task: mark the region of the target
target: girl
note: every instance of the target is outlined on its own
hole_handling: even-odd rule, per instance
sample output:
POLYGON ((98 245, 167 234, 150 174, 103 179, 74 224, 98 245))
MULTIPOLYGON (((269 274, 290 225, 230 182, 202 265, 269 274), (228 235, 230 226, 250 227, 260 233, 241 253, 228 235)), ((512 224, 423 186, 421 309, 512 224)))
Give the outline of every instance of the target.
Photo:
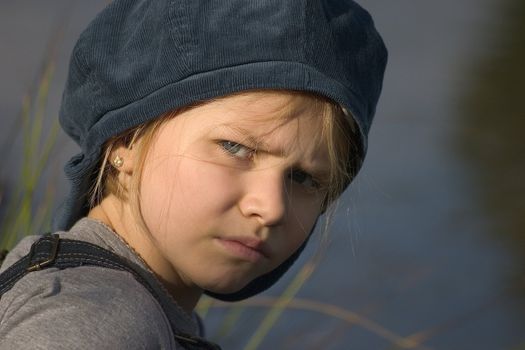
POLYGON ((55 219, 56 234, 42 237, 26 237, 5 259, 0 280, 0 349, 49 349, 98 348, 146 349, 219 348, 202 338, 204 332, 193 310, 203 292, 222 300, 237 301, 253 296, 274 284, 302 252, 319 216, 327 210, 355 176, 365 155, 367 135, 381 88, 387 53, 368 13, 351 0, 298 1, 235 1, 116 0, 97 16, 80 37, 74 49, 59 118, 66 132, 80 145, 82 152, 66 164, 65 171, 73 187, 55 219))

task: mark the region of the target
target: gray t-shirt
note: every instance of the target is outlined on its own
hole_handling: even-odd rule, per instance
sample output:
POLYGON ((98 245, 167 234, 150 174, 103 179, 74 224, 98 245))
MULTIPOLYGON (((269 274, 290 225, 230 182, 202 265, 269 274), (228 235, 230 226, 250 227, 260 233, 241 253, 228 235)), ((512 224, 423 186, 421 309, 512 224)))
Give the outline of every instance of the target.
MULTIPOLYGON (((163 310, 153 296, 128 272, 93 266, 82 266, 62 270, 51 268, 29 273, 17 282, 12 289, 5 293, 0 300, 0 350, 25 349, 159 349, 181 349, 174 339, 169 320, 174 320, 181 331, 194 335, 202 334, 195 314, 190 316, 174 303, 170 310, 163 310)), ((85 218, 78 222, 67 232, 58 232, 62 238, 75 239, 90 242, 120 255, 145 268, 140 259, 117 237, 103 225, 93 219, 85 218)), ((31 245, 40 236, 31 236, 25 238, 10 252, 0 270, 0 273, 28 253, 31 245)))

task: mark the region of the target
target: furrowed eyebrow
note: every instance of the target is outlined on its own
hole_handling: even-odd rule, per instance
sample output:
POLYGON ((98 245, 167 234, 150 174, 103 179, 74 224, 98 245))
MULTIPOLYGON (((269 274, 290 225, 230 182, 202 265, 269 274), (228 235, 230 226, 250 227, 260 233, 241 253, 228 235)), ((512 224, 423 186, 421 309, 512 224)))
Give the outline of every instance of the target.
MULTIPOLYGON (((254 150, 259 153, 265 153, 270 155, 274 155, 287 158, 288 154, 284 149, 273 149, 260 137, 253 136, 252 131, 243 127, 225 124, 221 126, 237 135, 237 136, 241 138, 240 142, 244 145, 254 150)), ((324 167, 300 162, 296 164, 297 168, 307 172, 320 181, 325 182, 329 181, 330 173, 331 172, 324 167)))
MULTIPOLYGON (((238 126, 226 125, 222 126, 228 129, 242 138, 242 143, 247 146, 259 152, 273 154, 278 152, 271 152, 270 147, 262 138, 254 136, 250 130, 238 126)), ((283 152, 280 152, 279 155, 283 155, 283 152)))

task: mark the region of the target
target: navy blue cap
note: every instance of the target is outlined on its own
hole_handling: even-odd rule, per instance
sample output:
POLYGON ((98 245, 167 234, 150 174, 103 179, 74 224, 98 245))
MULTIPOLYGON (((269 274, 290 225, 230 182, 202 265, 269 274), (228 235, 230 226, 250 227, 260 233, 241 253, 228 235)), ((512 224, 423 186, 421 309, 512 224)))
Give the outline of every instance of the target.
MULTIPOLYGON (((367 147, 367 137, 381 89, 388 53, 368 13, 352 0, 249 0, 209 1, 187 0, 115 0, 98 15, 81 35, 73 51, 60 112, 60 121, 63 128, 81 147, 81 153, 72 158, 65 166, 66 177, 71 181, 71 191, 54 219, 55 229, 68 229, 88 212, 89 190, 93 185, 103 143, 110 138, 172 110, 196 102, 249 89, 283 89, 313 92, 330 98, 350 112, 359 129, 363 158, 367 147)), ((285 272, 302 250, 304 244, 288 261, 268 275, 260 277, 238 293, 222 298, 226 300, 239 300, 255 294, 269 287, 285 272)))

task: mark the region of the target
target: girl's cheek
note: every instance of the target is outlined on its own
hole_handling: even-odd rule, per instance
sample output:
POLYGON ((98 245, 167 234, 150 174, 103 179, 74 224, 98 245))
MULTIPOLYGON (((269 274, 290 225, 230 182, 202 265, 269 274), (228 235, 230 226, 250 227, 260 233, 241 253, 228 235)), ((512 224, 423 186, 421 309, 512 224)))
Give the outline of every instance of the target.
POLYGON ((299 246, 306 240, 312 229, 317 219, 320 214, 320 204, 316 201, 311 201, 305 200, 303 201, 299 201, 293 206, 296 210, 292 213, 292 217, 296 218, 296 221, 294 225, 297 228, 295 244, 299 246))
POLYGON ((222 210, 235 204, 240 192, 239 177, 238 172, 231 168, 219 165, 211 162, 189 159, 185 159, 181 164, 174 177, 178 178, 179 183, 175 186, 177 190, 176 196, 193 206, 192 210, 214 204, 215 210, 222 210))

